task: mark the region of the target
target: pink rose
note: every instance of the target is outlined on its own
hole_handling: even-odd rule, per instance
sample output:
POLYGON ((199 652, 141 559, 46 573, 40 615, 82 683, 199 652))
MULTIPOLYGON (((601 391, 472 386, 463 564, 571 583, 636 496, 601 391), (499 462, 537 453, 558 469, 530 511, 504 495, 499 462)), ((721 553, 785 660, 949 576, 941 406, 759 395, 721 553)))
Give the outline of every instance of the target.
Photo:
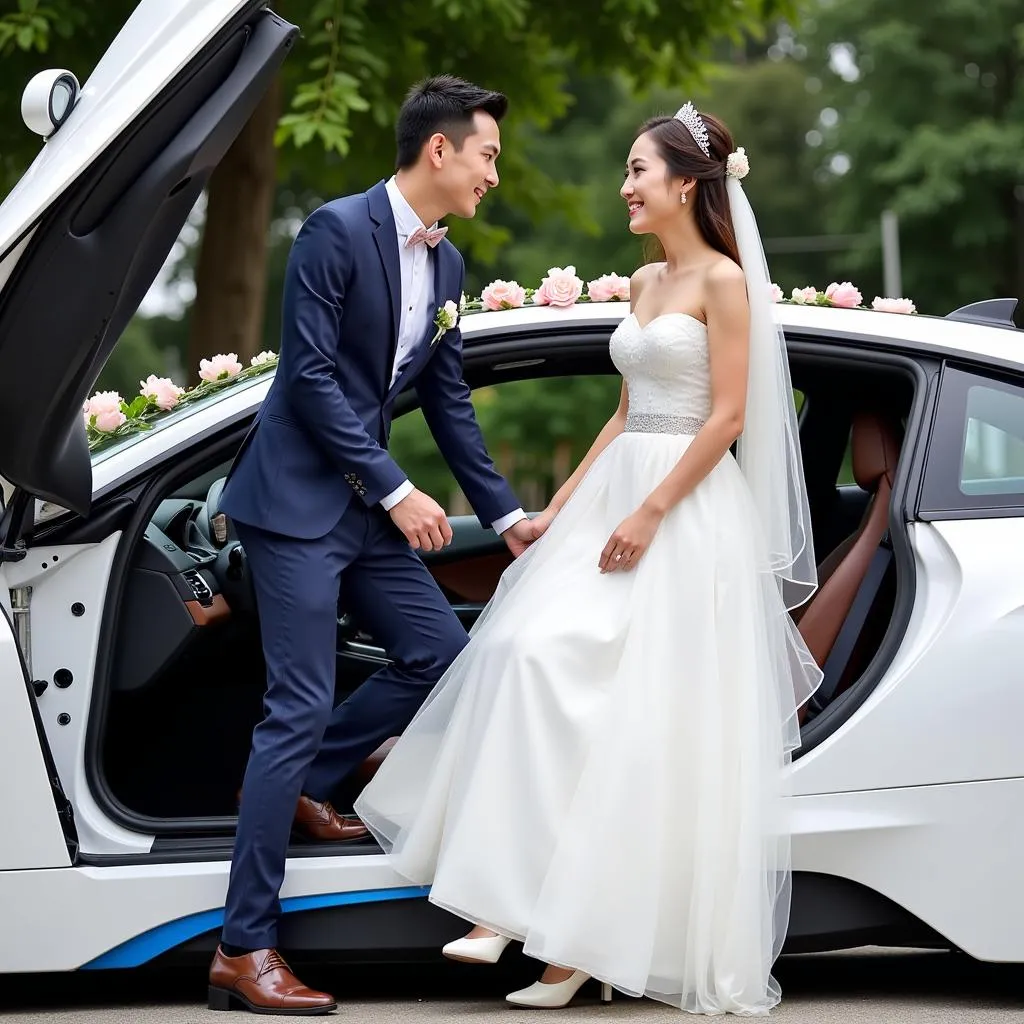
POLYGON ((885 312, 903 314, 911 314, 916 313, 916 308, 914 303, 910 299, 904 298, 884 298, 875 296, 871 307, 875 310, 885 312))
POLYGON ((772 282, 770 289, 770 298, 773 303, 777 303, 782 301, 784 294, 781 288, 776 284, 772 282))
POLYGON ((85 422, 101 432, 110 432, 115 430, 126 422, 126 417, 121 408, 122 400, 120 394, 114 390, 106 392, 98 392, 84 403, 83 408, 85 422))
POLYGON ((205 381, 214 381, 225 380, 235 376, 242 371, 242 366, 235 353, 214 355, 211 360, 203 359, 200 363, 200 377, 205 381))
POLYGON ((794 288, 791 294, 792 299, 795 303, 802 304, 814 304, 818 295, 818 291, 813 287, 810 286, 802 288, 794 288))
POLYGON ((834 306, 845 308, 853 308, 862 304, 862 296, 860 291, 850 282, 837 283, 833 281, 827 288, 825 294, 834 306))
POLYGON ((140 394, 154 402, 159 409, 166 411, 174 408, 178 403, 180 396, 184 393, 184 389, 176 386, 170 378, 159 378, 152 374, 144 381, 140 381, 140 394))
POLYGON ((482 304, 489 310, 500 310, 521 307, 525 301, 525 289, 515 281, 506 281, 497 279, 484 288, 481 294, 482 304))
POLYGON ((630 297, 630 279, 616 274, 606 274, 595 280, 587 283, 588 296, 595 302, 606 302, 616 300, 628 301, 630 297))
POLYGON ((570 307, 578 300, 582 293, 584 282, 577 276, 574 265, 565 268, 550 268, 547 275, 542 281, 540 286, 535 293, 533 300, 536 305, 550 305, 558 307, 570 307))

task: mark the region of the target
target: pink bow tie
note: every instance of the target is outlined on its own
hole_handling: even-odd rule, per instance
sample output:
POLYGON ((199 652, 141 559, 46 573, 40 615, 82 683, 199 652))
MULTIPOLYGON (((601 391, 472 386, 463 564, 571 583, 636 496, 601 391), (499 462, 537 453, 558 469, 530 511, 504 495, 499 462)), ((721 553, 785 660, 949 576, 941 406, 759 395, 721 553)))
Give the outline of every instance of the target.
POLYGON ((409 236, 406 243, 406 247, 411 247, 424 242, 432 248, 436 246, 446 234, 448 230, 447 226, 431 230, 420 227, 409 236))

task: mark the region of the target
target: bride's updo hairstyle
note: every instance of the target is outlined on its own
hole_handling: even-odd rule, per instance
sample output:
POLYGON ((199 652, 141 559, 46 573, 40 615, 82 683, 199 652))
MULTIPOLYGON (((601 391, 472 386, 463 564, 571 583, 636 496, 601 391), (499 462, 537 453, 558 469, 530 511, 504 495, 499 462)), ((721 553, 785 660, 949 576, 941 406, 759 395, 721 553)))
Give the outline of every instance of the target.
POLYGON ((712 115, 701 113, 700 117, 706 128, 710 154, 706 156, 685 124, 674 116, 661 116, 650 119, 638 128, 637 137, 649 133, 667 167, 668 177, 696 179, 697 185, 688 196, 688 202, 696 202, 694 213, 699 229, 709 245, 741 265, 730 209, 726 186, 726 163, 734 148, 733 139, 727 127, 712 115))

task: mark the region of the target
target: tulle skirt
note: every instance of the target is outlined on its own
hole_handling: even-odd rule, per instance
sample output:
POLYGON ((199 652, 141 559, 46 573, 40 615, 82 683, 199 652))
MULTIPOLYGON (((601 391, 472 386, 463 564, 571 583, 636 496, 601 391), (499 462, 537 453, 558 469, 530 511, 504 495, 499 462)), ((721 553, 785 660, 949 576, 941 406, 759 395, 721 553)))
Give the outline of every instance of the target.
POLYGON ((785 797, 790 752, 798 743, 797 711, 822 678, 790 621, 763 549, 750 492, 730 454, 666 516, 635 570, 600 575, 598 559, 611 533, 671 471, 693 437, 624 432, 605 449, 540 541, 510 566, 472 632, 472 641, 445 674, 355 806, 402 876, 431 888, 431 902, 521 942, 528 956, 588 973, 630 995, 651 997, 696 1013, 764 1014, 781 995, 771 971, 786 932, 789 910, 790 859, 785 797))

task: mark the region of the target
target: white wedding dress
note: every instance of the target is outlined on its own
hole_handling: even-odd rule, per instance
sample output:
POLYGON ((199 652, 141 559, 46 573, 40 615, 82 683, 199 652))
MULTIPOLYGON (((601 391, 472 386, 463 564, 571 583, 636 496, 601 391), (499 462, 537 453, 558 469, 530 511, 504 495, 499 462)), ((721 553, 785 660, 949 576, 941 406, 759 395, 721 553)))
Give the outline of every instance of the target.
POLYGON ((643 326, 630 313, 612 335, 610 354, 629 385, 627 429, 604 449, 543 537, 509 567, 472 633, 472 640, 441 680, 354 807, 405 878, 431 886, 430 900, 455 914, 522 942, 526 953, 548 963, 580 969, 630 995, 646 995, 695 1013, 764 1014, 780 999, 771 971, 788 923, 790 863, 784 799, 789 753, 796 741, 796 708, 817 686, 821 675, 792 625, 768 562, 747 482, 730 453, 665 518, 635 570, 600 575, 598 559, 611 533, 673 469, 711 409, 707 327, 688 315, 669 313, 643 326))

